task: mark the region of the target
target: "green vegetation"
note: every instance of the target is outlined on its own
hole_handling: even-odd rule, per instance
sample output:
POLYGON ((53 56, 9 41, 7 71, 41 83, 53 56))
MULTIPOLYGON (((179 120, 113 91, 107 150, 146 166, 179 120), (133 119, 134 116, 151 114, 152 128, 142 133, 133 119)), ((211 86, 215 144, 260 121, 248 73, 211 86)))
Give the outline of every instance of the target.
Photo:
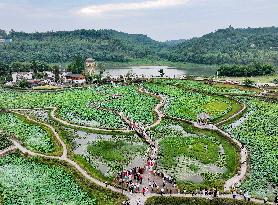
POLYGON ((188 124, 179 122, 175 122, 171 120, 163 120, 160 125, 155 128, 152 132, 152 136, 159 140, 160 151, 159 156, 159 165, 158 169, 163 170, 167 173, 176 178, 180 189, 193 190, 201 188, 207 188, 216 187, 220 190, 223 189, 224 180, 229 178, 235 174, 238 166, 238 156, 236 147, 222 136, 215 132, 204 130, 199 130, 188 124), (200 176, 203 180, 196 182, 192 178, 192 176, 200 176))
POLYGON ((219 77, 220 76, 239 77, 243 77, 243 76, 247 77, 256 76, 270 75, 275 73, 274 67, 270 65, 258 64, 251 64, 249 65, 243 65, 245 66, 237 65, 227 65, 221 66, 218 70, 219 77))
POLYGON ((153 83, 163 85, 171 85, 185 90, 189 90, 196 91, 202 93, 217 95, 222 94, 230 94, 239 95, 246 94, 248 95, 255 94, 260 91, 259 89, 249 88, 245 88, 247 87, 237 85, 233 85, 218 83, 210 83, 209 80, 199 81, 190 80, 186 80, 170 79, 171 80, 165 79, 156 79, 151 81, 153 83))
POLYGON ((258 28, 236 29, 230 27, 226 29, 221 29, 198 38, 194 38, 187 40, 164 42, 158 42, 144 35, 123 33, 112 30, 86 30, 66 31, 39 33, 28 33, 11 31, 9 34, 2 35, 8 38, 13 38, 13 42, 6 44, 0 44, 0 61, 5 63, 38 61, 50 63, 67 63, 72 61, 77 55, 83 58, 92 57, 98 61, 113 62, 123 62, 128 63, 133 61, 150 62, 165 61, 202 64, 247 64, 255 62, 266 63, 278 65, 277 37, 276 33, 278 28, 274 27, 264 28, 258 28))
POLYGON ((3 194, 4 201, 4 205, 24 204, 81 204, 83 205, 96 204, 96 199, 91 197, 74 181, 73 177, 68 174, 61 168, 48 165, 36 162, 36 160, 28 160, 16 155, 10 155, 0 159, 0 183, 1 185, 0 190, 3 194))
MULTIPOLYGON (((238 127, 232 128, 232 132, 235 138, 245 144, 250 152, 250 173, 248 176, 247 180, 242 183, 241 189, 248 191, 252 196, 261 197, 267 196, 269 197, 273 197, 274 193, 278 191, 275 187, 278 183, 278 174, 276 170, 278 162, 278 154, 277 150, 278 144, 278 129, 277 125, 278 107, 277 103, 266 102, 257 100, 246 100, 245 104, 248 102, 250 115, 244 123, 238 127)), ((228 129, 231 126, 224 126, 228 129)))
POLYGON ((89 154, 90 161, 98 161, 102 162, 108 166, 109 170, 106 176, 114 176, 125 167, 126 167, 131 163, 134 158, 139 156, 143 157, 147 149, 147 145, 146 145, 135 137, 131 136, 130 138, 126 138, 118 139, 115 135, 112 140, 104 140, 96 141, 90 144, 87 149, 89 154))
POLYGON ((135 86, 123 86, 119 84, 115 87, 109 85, 80 89, 70 89, 56 93, 52 92, 23 92, 8 90, 0 90, 1 95, 0 98, 0 104, 5 108, 33 108, 58 107, 58 116, 75 124, 91 126, 91 127, 114 128, 125 128, 126 126, 118 115, 116 115, 111 111, 103 110, 96 108, 99 106, 102 108, 109 108, 122 112, 133 120, 145 124, 150 124, 155 120, 155 116, 152 111, 158 101, 157 99, 143 94, 140 94, 135 86), (118 96, 118 98, 113 100, 113 96, 118 96), (137 106, 133 106, 135 102, 137 106))
POLYGON ((24 119, 14 115, 10 113, 0 113, 0 126, 7 134, 11 136, 15 136, 18 139, 23 142, 24 146, 25 145, 32 150, 39 151, 39 152, 48 153, 53 152, 55 149, 54 143, 52 142, 52 138, 48 132, 40 127, 40 126, 32 124, 24 120, 24 119))
POLYGON ((57 166, 56 162, 44 161, 38 158, 33 158, 25 159, 17 154, 13 154, 0 159, 0 185, 0 192, 3 196, 4 205, 23 204, 74 204, 89 205, 98 204, 103 205, 110 204, 108 205, 120 204, 124 197, 119 194, 110 191, 96 186, 82 179, 80 175, 63 165, 57 166))
POLYGON ((185 90, 181 88, 171 85, 165 84, 165 85, 149 83, 145 83, 144 86, 146 89, 154 93, 159 93, 166 96, 169 101, 165 109, 165 113, 169 116, 192 120, 196 120, 199 113, 205 112, 209 114, 212 120, 222 117, 228 113, 232 109, 231 102, 229 99, 223 97, 211 96, 203 94, 185 90))
POLYGON ((227 199, 217 198, 211 199, 197 198, 192 198, 174 197, 150 197, 145 204, 146 205, 225 205, 257 205, 257 203, 244 201, 243 200, 227 199))
POLYGON ((8 147, 12 145, 11 141, 8 140, 8 136, 0 131, 0 150, 3 150, 8 147))
POLYGON ((84 72, 85 68, 84 59, 82 57, 78 56, 76 58, 75 56, 74 62, 73 62, 68 66, 68 70, 73 73, 76 74, 82 74, 80 73, 84 72))
POLYGON ((31 33, 17 32, 13 31, 8 34, 8 37, 13 39, 13 43, 2 45, 0 45, 0 61, 7 63, 18 61, 23 62, 35 60, 50 63, 66 63, 72 61, 76 56, 80 56, 83 58, 93 57, 98 61, 105 61, 126 62, 132 59, 149 58, 159 58, 152 52, 157 50, 164 45, 163 44, 153 40, 144 35, 140 35, 128 34, 111 30, 78 30, 74 31, 67 31, 38 33, 31 33))
POLYGON ((166 51, 165 50, 162 56, 170 61, 187 62, 202 64, 249 64, 255 62, 278 65, 278 61, 277 40, 278 40, 277 33, 278 29, 277 27, 261 28, 234 29, 232 26, 226 29, 221 29, 198 38, 193 38, 177 45, 166 51))

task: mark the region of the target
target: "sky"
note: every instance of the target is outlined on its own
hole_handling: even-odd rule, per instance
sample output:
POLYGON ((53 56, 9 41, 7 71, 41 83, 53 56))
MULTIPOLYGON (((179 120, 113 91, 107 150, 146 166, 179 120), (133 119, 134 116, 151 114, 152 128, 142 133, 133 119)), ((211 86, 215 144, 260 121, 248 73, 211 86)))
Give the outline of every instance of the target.
POLYGON ((236 28, 278 26, 278 0, 0 0, 0 28, 8 31, 12 29, 19 31, 31 32, 84 29, 112 29, 129 33, 136 33, 145 34, 154 39, 160 41, 182 39, 186 39, 201 36, 221 28, 225 28, 231 25, 236 28))

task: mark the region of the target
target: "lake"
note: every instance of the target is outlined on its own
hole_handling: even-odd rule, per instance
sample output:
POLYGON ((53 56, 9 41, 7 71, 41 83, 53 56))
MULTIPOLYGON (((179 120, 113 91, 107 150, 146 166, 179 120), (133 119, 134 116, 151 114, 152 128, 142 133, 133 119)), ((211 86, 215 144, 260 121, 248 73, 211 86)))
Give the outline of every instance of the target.
POLYGON ((111 68, 107 67, 105 72, 106 76, 108 73, 112 76, 116 76, 125 75, 130 71, 137 75, 143 75, 148 77, 153 76, 158 76, 160 75, 159 70, 163 68, 165 75, 163 76, 172 77, 179 77, 183 75, 207 76, 212 76, 216 73, 216 68, 210 67, 208 67, 204 65, 204 66, 193 67, 183 68, 178 68, 166 66, 135 66, 125 67, 111 68))

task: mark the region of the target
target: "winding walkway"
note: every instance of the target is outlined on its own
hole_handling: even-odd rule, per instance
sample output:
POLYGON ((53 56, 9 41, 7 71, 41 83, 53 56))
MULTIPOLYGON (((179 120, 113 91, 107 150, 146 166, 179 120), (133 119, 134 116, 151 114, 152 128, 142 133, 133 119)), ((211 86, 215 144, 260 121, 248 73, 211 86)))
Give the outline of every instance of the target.
POLYGON ((17 149, 16 146, 10 146, 5 149, 3 150, 0 150, 0 157, 2 157, 16 150, 17 149))

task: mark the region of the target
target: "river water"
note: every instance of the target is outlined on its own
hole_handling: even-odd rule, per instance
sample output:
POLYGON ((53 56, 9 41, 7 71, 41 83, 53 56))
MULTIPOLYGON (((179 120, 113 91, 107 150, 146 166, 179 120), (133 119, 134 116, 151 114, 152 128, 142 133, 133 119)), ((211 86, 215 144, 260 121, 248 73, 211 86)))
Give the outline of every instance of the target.
POLYGON ((177 68, 165 66, 133 66, 127 67, 111 68, 107 67, 105 72, 107 76, 108 72, 111 76, 116 76, 125 75, 130 71, 135 74, 141 76, 139 75, 143 75, 147 77, 155 76, 159 76, 160 75, 159 70, 162 68, 165 74, 164 77, 179 77, 185 75, 206 76, 211 76, 215 74, 215 69, 213 68, 209 68, 204 65, 205 66, 195 67, 182 68, 177 68))

